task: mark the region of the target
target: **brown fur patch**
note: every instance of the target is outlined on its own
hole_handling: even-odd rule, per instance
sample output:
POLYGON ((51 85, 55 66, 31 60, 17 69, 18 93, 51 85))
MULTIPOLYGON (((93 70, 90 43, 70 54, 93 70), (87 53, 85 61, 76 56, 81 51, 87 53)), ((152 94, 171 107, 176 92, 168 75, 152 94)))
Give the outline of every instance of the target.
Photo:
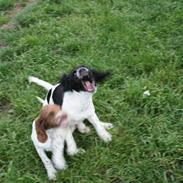
POLYGON ((39 141, 43 143, 46 142, 46 141, 48 137, 46 133, 46 130, 52 128, 58 127, 60 124, 58 123, 58 119, 56 119, 56 116, 59 111, 60 113, 61 108, 57 105, 47 105, 43 107, 38 118, 37 118, 35 122, 35 126, 37 134, 37 137, 39 141))

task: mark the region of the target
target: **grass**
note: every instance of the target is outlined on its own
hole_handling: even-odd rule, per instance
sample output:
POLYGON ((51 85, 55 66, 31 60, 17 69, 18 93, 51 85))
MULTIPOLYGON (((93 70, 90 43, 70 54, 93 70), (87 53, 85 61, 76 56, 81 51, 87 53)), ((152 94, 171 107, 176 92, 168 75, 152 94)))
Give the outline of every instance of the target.
POLYGON ((3 15, 0 15, 0 25, 2 25, 8 22, 9 20, 9 18, 3 15))
POLYGON ((20 10, 21 12, 21 8, 22 8, 26 5, 27 1, 28 0, 0 0, 0 26, 7 25, 9 21, 9 24, 11 19, 12 23, 14 22, 12 21, 16 13, 17 15, 20 10))
POLYGON ((23 5, 23 3, 24 5, 27 0, 0 0, 0 11, 6 11, 12 9, 10 8, 14 8, 12 7, 17 3, 19 3, 23 5))
POLYGON ((12 0, 0 0, 0 10, 3 11, 1 10, 6 10, 12 8, 13 4, 14 6, 14 1, 12 0))
POLYGON ((36 96, 45 97, 45 91, 36 85, 30 85, 27 80, 29 74, 57 84, 60 74, 68 71, 75 66, 82 64, 102 70, 109 69, 113 71, 113 75, 109 80, 99 87, 94 99, 97 113, 103 121, 112 122, 116 127, 109 132, 113 134, 113 141, 107 145, 98 138, 93 128, 91 133, 83 136, 76 131, 74 135, 78 146, 85 149, 87 153, 72 158, 65 155, 69 168, 58 173, 58 182, 87 183, 165 183, 172 182, 183 183, 183 94, 183 79, 182 75, 183 67, 183 1, 164 0, 158 1, 152 0, 146 1, 110 0, 112 1, 98 0, 94 1, 88 0, 64 0, 60 1, 44 0, 27 7, 17 15, 17 29, 0 30, 1 43, 2 47, 0 51, 0 130, 0 182, 10 183, 19 182, 26 183, 47 182, 47 177, 41 161, 37 155, 30 139, 31 129, 31 124, 41 107, 35 97, 36 96), (142 95, 145 90, 149 90, 151 95, 146 97, 142 95))

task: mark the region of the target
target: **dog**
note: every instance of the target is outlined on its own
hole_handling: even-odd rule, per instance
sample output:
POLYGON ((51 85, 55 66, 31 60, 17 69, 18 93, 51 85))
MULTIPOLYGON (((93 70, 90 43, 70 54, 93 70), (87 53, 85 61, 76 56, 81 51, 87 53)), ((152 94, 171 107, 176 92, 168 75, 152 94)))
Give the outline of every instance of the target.
POLYGON ((64 142, 66 142, 67 146, 67 152, 69 155, 73 155, 80 151, 77 148, 76 144, 72 135, 73 129, 69 126, 67 114, 61 110, 60 106, 53 104, 48 104, 50 105, 45 105, 42 109, 39 116, 33 121, 31 138, 35 147, 35 148, 43 163, 47 172, 47 173, 49 180, 56 180, 56 169, 61 170, 67 168, 66 163, 64 157, 64 142), (47 157, 46 152, 47 151, 51 151, 52 153, 52 161, 47 157))
POLYGON ((56 104, 62 106, 62 108, 68 115, 69 120, 73 126, 77 126, 78 130, 82 133, 87 133, 91 130, 82 122, 86 119, 93 125, 96 131, 99 136, 103 141, 108 142, 112 140, 112 135, 105 129, 109 129, 114 126, 110 123, 101 122, 96 114, 92 98, 93 94, 97 91, 97 84, 105 80, 111 73, 107 71, 103 72, 94 70, 84 66, 81 66, 74 69, 68 74, 64 74, 61 78, 59 84, 53 85, 45 81, 39 79, 35 77, 31 76, 28 77, 29 82, 33 82, 45 88, 48 92, 46 97, 44 101, 40 100, 45 104, 43 105, 50 104, 56 104))

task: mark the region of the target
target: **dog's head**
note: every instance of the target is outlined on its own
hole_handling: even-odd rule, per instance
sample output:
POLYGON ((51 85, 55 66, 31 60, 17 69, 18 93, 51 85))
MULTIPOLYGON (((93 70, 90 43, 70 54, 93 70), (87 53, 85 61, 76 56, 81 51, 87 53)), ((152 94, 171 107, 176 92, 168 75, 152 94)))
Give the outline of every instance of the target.
POLYGON ((64 88, 64 90, 68 91, 70 90, 90 92, 91 93, 95 92, 97 83, 104 81, 106 77, 107 77, 111 74, 110 73, 109 71, 99 71, 92 69, 90 69, 84 66, 79 66, 81 67, 78 67, 72 71, 67 75, 63 75, 60 81, 64 88))
POLYGON ((35 124, 37 136, 38 140, 43 143, 47 140, 48 136, 47 138, 46 130, 53 128, 59 127, 63 127, 63 128, 67 127, 68 123, 67 116, 61 109, 60 106, 56 105, 52 105, 51 104, 44 106, 41 111, 39 117, 36 119, 35 124))

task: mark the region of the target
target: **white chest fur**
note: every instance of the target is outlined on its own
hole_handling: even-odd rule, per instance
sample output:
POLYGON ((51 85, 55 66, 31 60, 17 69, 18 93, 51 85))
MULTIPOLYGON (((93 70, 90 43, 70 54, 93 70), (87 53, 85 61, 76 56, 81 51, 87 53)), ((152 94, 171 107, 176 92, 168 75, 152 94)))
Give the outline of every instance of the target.
POLYGON ((74 92, 65 92, 64 94, 64 98, 62 107, 63 111, 65 111, 68 115, 70 119, 70 120, 75 121, 80 121, 85 119, 95 111, 94 106, 92 100, 92 95, 91 93, 83 92, 78 92, 72 91, 74 92))

